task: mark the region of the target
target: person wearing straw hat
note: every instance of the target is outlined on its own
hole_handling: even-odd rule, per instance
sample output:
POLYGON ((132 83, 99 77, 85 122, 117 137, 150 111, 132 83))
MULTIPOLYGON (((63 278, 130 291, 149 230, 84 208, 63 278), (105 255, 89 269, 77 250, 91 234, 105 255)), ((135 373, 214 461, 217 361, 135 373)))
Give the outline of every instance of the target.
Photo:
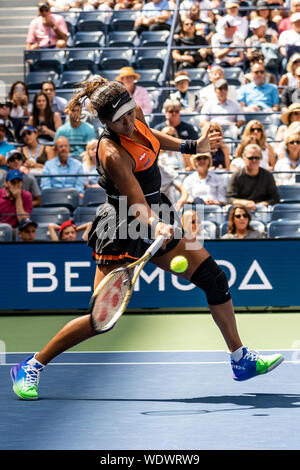
POLYGON ((298 122, 300 128, 300 102, 296 103, 292 103, 287 110, 283 112, 281 116, 281 120, 283 123, 278 129, 275 138, 275 142, 277 142, 273 147, 276 154, 280 156, 284 150, 284 142, 287 136, 291 129, 291 125, 295 126, 298 122))
POLYGON ((121 68, 119 74, 116 78, 116 80, 122 82, 126 89, 129 94, 134 100, 141 108, 145 114, 150 114, 153 108, 151 99, 150 95, 146 89, 146 88, 135 84, 141 78, 140 74, 136 73, 133 67, 127 66, 121 68))

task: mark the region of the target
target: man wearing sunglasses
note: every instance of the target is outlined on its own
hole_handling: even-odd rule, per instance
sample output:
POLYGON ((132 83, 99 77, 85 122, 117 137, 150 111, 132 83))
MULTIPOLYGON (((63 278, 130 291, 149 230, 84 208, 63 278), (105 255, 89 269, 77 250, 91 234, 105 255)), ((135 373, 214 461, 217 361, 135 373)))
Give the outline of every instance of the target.
POLYGON ((39 12, 38 17, 32 20, 29 27, 26 43, 26 49, 31 50, 43 48, 66 48, 68 36, 68 29, 65 21, 62 15, 56 15, 51 13, 51 8, 49 2, 39 2, 38 7, 39 12))
POLYGON ((249 211, 255 211, 258 205, 261 206, 267 206, 279 203, 279 196, 277 187, 272 173, 260 166, 260 162, 262 157, 262 153, 260 147, 255 144, 249 144, 244 148, 243 158, 245 166, 233 173, 227 187, 227 203, 234 205, 244 205, 249 211))
POLYGON ((265 78, 265 68, 264 63, 251 63, 251 77, 252 81, 240 87, 238 91, 237 98, 244 112, 255 112, 259 111, 266 112, 279 111, 279 98, 278 87, 271 83, 266 83, 265 78))
POLYGON ((181 104, 178 100, 167 99, 163 105, 163 111, 165 114, 165 121, 154 126, 155 129, 160 130, 167 126, 171 126, 175 128, 177 132, 179 138, 184 139, 189 139, 196 140, 199 138, 198 134, 192 125, 188 123, 181 120, 180 109, 181 111, 181 104))

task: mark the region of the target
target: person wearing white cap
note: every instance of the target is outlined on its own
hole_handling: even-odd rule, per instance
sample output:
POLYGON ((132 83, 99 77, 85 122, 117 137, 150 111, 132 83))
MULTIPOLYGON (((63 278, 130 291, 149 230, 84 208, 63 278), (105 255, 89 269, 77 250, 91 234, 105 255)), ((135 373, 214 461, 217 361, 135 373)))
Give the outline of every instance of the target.
POLYGON ((287 46, 300 46, 300 12, 296 12, 298 13, 293 13, 293 14, 290 18, 291 23, 292 25, 292 29, 288 30, 282 32, 279 36, 278 44, 280 45, 280 51, 283 56, 287 56, 287 46))
POLYGON ((236 30, 240 23, 238 19, 232 16, 220 18, 219 23, 219 31, 212 36, 211 43, 212 46, 216 64, 220 65, 223 67, 229 67, 233 66, 238 67, 243 67, 244 53, 243 47, 245 46, 244 40, 240 33, 236 30))
POLYGON ((247 19, 239 15, 239 1, 233 0, 228 0, 225 5, 226 9, 226 15, 221 18, 217 23, 216 28, 217 32, 221 32, 223 29, 223 19, 227 20, 231 18, 236 18, 234 19, 238 20, 237 27, 237 31, 239 32, 243 39, 245 39, 248 35, 249 24, 247 19))
POLYGON ((178 100, 181 104, 182 107, 181 112, 184 113, 197 112, 199 104, 199 99, 197 95, 193 92, 189 91, 190 77, 188 71, 180 71, 175 74, 174 79, 174 84, 178 91, 169 94, 172 100, 178 100))
POLYGON ((284 31, 292 29, 292 25, 290 17, 294 13, 300 12, 300 0, 291 0, 290 7, 290 15, 287 17, 282 19, 279 24, 278 27, 278 31, 280 35, 283 31, 284 31))

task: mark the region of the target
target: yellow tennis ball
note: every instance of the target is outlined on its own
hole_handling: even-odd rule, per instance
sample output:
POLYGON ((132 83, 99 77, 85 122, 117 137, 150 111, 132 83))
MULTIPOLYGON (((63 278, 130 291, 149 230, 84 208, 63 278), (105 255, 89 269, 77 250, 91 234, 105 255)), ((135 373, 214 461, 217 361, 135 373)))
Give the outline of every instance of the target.
POLYGON ((188 260, 183 256, 176 256, 171 260, 170 265, 171 270, 177 273, 181 273, 185 271, 188 267, 188 260))

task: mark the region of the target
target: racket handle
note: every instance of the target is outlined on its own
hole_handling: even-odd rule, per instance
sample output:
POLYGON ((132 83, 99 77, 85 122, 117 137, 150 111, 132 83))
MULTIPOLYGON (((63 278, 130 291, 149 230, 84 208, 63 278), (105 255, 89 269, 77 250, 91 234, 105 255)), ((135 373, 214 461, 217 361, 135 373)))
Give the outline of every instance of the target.
POLYGON ((150 246, 146 251, 145 254, 150 254, 150 256, 154 256, 154 255, 161 247, 165 238, 163 235, 160 235, 150 246))

